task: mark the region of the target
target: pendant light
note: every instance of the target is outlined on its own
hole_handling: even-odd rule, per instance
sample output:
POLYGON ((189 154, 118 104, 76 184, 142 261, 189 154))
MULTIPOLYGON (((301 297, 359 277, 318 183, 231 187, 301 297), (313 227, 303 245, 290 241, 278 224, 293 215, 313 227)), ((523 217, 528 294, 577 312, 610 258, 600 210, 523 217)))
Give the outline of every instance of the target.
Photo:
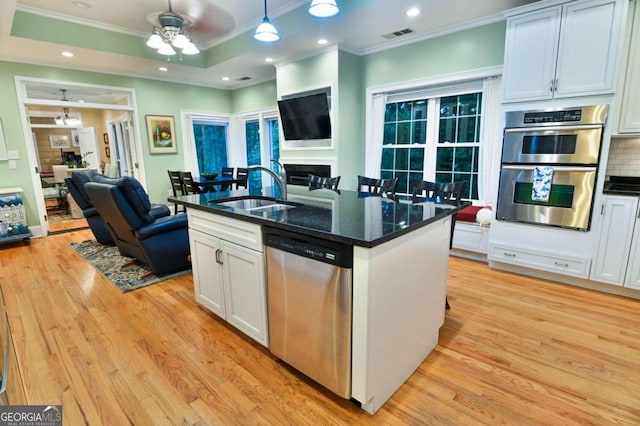
POLYGON ((266 42, 274 42, 280 40, 280 37, 275 27, 271 23, 268 17, 267 12, 267 0, 264 0, 264 8, 265 14, 261 24, 257 28, 254 35, 254 38, 259 41, 266 42))
POLYGON ((339 11, 338 7, 335 0, 313 0, 308 11, 312 15, 318 17, 330 17, 336 15, 339 11))

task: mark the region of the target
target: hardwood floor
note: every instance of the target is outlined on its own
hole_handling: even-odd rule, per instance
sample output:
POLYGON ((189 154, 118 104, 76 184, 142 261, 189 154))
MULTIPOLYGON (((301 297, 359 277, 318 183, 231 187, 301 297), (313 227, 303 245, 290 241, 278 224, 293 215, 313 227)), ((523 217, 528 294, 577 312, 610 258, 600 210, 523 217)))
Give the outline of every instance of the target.
POLYGON ((65 425, 254 424, 409 424, 413 425, 456 424, 560 425, 575 424, 640 424, 640 301, 491 270, 485 264, 451 257, 448 297, 453 309, 448 310, 439 345, 415 373, 374 417, 349 402, 337 398, 275 359, 270 353, 195 303, 191 274, 123 294, 69 248, 69 243, 93 238, 88 229, 33 240, 29 246, 17 244, 0 248, 0 283, 5 299, 28 404, 63 404, 65 425))

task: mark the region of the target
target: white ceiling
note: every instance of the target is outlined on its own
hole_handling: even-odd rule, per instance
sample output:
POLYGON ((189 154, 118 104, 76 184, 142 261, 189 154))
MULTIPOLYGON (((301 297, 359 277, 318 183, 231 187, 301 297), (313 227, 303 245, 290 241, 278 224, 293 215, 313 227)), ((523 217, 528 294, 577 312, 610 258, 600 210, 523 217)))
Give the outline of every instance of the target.
MULTIPOLYGON (((161 0, 81 0, 90 7, 80 8, 71 0, 0 0, 0 60, 29 63, 180 82, 211 87, 232 89, 246 86, 275 78, 275 64, 288 62, 320 52, 328 47, 317 45, 318 38, 326 38, 330 45, 358 55, 370 53, 452 31, 501 19, 501 11, 535 2, 533 0, 336 0, 343 11, 333 18, 321 19, 298 13, 308 7, 310 0, 268 0, 268 15, 281 33, 282 40, 272 45, 253 41, 247 47, 207 68, 188 66, 174 58, 169 62, 162 56, 152 59, 57 44, 33 39, 10 36, 14 13, 17 10, 139 37, 140 43, 144 44, 153 27, 152 23, 159 13, 168 10, 168 1, 161 0), (382 36, 406 28, 414 30, 412 34, 390 40, 382 36), (414 6, 420 8, 421 14, 411 19, 406 16, 406 10, 414 6), (76 55, 72 58, 61 57, 62 50, 70 50, 76 55), (274 63, 265 63, 266 56, 274 58, 274 63), (170 69, 165 72, 159 71, 159 67, 164 65, 170 69), (245 82, 239 77, 251 77, 245 82)), ((200 50, 216 53, 215 49, 225 43, 252 33, 264 14, 263 0, 172 0, 172 9, 190 22, 187 31, 200 50)))

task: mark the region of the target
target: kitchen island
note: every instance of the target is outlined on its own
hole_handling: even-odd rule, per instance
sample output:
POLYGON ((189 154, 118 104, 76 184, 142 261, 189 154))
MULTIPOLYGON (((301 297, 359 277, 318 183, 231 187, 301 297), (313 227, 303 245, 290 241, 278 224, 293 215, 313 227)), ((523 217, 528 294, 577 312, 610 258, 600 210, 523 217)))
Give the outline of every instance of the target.
POLYGON ((281 229, 302 235, 348 244, 353 251, 350 397, 369 413, 374 414, 412 374, 437 344, 440 329, 444 321, 451 216, 470 203, 455 205, 433 202, 412 204, 409 199, 392 199, 349 191, 309 190, 305 187, 290 187, 287 201, 291 205, 243 209, 222 204, 225 200, 240 199, 244 197, 273 197, 271 191, 230 191, 173 197, 168 200, 186 205, 189 218, 196 300, 268 348, 265 273, 262 227, 281 229), (222 283, 219 290, 207 292, 203 287, 220 279, 222 283), (234 277, 243 283, 234 295, 234 277), (247 301, 248 292, 256 297, 247 301), (216 270, 216 263, 222 267, 223 271, 216 270))

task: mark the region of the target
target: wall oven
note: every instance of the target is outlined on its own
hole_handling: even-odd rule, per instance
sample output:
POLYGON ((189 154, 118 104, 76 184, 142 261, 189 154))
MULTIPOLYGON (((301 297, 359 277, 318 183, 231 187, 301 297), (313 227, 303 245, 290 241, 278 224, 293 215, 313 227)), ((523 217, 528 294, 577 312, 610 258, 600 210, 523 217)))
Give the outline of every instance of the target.
POLYGON ((595 184, 602 141, 602 137, 608 109, 607 105, 531 111, 518 111, 506 113, 496 218, 500 220, 566 228, 584 231, 588 231, 590 226, 595 184))

